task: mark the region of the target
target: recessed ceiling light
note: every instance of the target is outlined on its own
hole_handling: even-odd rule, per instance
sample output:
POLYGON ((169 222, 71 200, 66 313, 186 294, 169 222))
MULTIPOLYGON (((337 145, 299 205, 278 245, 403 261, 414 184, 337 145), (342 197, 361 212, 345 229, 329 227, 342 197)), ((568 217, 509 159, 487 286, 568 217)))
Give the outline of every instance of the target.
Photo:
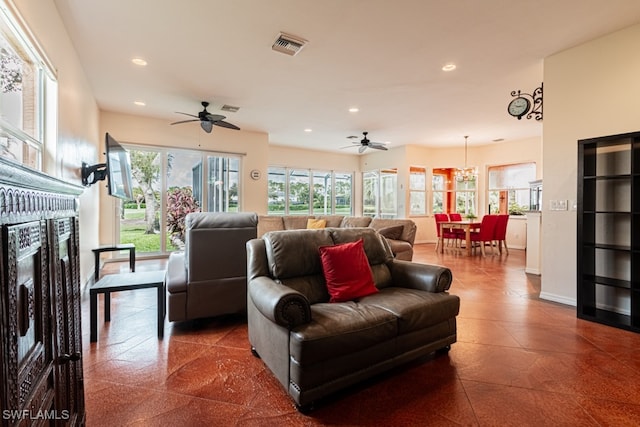
POLYGON ((308 128, 304 129, 304 133, 305 132, 309 133, 312 132, 312 129, 308 128))
POLYGON ((444 65, 442 68, 442 70, 448 72, 448 71, 452 71, 456 69, 456 65, 452 63, 451 63, 444 65))
POLYGON ((142 101, 134 101, 134 104, 138 106, 146 106, 146 103, 142 101))
POLYGON ((350 109, 349 107, 349 112, 354 113, 358 112, 359 110, 359 108, 355 107, 351 107, 350 109))
POLYGON ((130 61, 136 65, 141 66, 146 66, 148 62, 141 58, 134 58, 130 61))

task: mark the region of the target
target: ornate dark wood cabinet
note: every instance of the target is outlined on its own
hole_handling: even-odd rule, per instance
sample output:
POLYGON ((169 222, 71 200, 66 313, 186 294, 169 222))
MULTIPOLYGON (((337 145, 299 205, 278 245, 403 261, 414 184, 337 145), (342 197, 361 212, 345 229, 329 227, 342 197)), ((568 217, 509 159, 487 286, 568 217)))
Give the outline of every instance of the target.
POLYGON ((0 157, 0 216, 2 257, 0 261, 0 334, 2 349, 0 353, 0 418, 3 426, 24 425, 83 425, 85 421, 81 331, 78 201, 82 188, 6 161, 0 157))

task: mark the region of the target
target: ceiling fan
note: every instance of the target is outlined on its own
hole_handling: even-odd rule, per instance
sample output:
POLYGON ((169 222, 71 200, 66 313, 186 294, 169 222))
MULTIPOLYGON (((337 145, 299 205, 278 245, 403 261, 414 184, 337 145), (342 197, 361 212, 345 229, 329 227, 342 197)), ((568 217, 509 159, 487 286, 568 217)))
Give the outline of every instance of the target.
POLYGON ((172 125, 196 121, 200 121, 201 126, 204 131, 208 133, 211 133, 213 125, 227 128, 236 130, 240 130, 240 128, 223 120, 227 117, 220 115, 216 114, 212 114, 207 111, 207 107, 209 106, 209 102, 203 101, 201 103, 204 108, 203 111, 199 112, 197 116, 195 115, 181 112, 177 112, 177 114, 182 114, 193 117, 195 118, 193 119, 178 121, 170 124, 172 125))
MULTIPOLYGON (((359 141, 352 141, 352 143, 356 145, 347 146, 341 148, 350 148, 355 146, 359 144, 358 153, 362 153, 368 148, 376 149, 381 150, 389 150, 383 143, 370 141, 367 137, 368 133, 367 130, 363 132, 364 137, 359 141)), ((349 139, 357 139, 361 137, 352 135, 347 137, 349 139)))

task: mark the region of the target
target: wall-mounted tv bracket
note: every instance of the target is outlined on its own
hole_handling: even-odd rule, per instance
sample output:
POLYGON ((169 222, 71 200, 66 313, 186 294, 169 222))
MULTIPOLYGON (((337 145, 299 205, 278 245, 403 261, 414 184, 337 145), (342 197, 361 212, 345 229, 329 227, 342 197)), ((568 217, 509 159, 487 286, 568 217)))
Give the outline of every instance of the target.
POLYGON ((89 186, 101 180, 105 180, 107 173, 107 163, 101 163, 89 166, 86 162, 82 162, 82 168, 81 172, 82 176, 82 184, 85 186, 89 186))

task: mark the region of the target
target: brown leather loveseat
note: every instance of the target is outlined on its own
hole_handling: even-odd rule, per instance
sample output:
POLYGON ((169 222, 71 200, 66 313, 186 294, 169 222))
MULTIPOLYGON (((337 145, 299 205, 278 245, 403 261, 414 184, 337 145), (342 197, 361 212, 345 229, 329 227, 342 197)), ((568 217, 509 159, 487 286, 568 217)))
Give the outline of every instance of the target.
POLYGON ((320 230, 297 230, 269 232, 261 238, 247 242, 248 283, 247 309, 249 342, 255 354, 259 356, 293 399, 299 410, 307 411, 320 399, 341 389, 408 361, 441 349, 447 350, 456 340, 456 319, 459 309, 459 298, 447 292, 452 280, 451 271, 445 267, 415 263, 394 259, 386 240, 371 228, 329 228, 320 230), (344 302, 331 302, 318 249, 362 239, 366 256, 377 292, 360 298, 344 302))

